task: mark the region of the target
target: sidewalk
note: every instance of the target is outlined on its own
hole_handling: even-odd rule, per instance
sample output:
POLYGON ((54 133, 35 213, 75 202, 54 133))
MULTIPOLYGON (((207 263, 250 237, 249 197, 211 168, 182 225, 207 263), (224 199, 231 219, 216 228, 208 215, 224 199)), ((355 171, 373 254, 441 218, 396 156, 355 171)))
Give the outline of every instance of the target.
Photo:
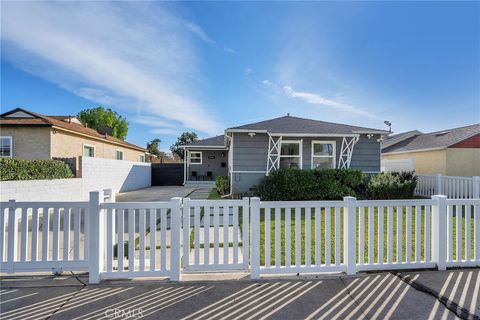
POLYGON ((97 286, 85 286, 87 276, 53 278, 43 277, 36 279, 2 279, 0 293, 1 319, 35 319, 39 318, 64 319, 137 319, 141 316, 145 319, 331 319, 458 319, 480 319, 480 268, 439 272, 435 271, 360 274, 352 277, 341 275, 328 275, 305 277, 292 277, 254 281, 247 279, 232 281, 187 281, 180 283, 137 281, 108 282, 97 286))

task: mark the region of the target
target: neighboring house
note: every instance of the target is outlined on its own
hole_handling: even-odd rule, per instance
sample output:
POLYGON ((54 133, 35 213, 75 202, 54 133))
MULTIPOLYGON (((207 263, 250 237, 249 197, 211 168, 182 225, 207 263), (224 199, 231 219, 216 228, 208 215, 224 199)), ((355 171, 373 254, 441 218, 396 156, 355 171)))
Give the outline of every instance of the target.
POLYGON ((224 135, 213 137, 183 146, 185 153, 184 180, 186 184, 210 184, 218 176, 230 176, 233 192, 243 192, 247 191, 273 170, 280 168, 299 168, 303 169, 322 168, 356 168, 369 173, 375 173, 380 171, 380 140, 388 131, 320 121, 295 117, 287 115, 279 118, 226 129, 224 135))
POLYGON ((79 170, 79 156, 106 158, 141 162, 145 162, 145 149, 135 145, 88 127, 73 116, 47 116, 31 112, 20 107, 0 115, 0 156, 30 160, 41 159, 45 160, 58 158, 66 160, 75 170, 79 170))
POLYGON ((417 174, 440 174, 452 176, 476 176, 480 175, 480 124, 476 124, 463 127, 444 130, 425 134, 416 130, 387 137, 382 143, 382 159, 386 166, 389 161, 394 162, 406 161, 411 163, 417 174))

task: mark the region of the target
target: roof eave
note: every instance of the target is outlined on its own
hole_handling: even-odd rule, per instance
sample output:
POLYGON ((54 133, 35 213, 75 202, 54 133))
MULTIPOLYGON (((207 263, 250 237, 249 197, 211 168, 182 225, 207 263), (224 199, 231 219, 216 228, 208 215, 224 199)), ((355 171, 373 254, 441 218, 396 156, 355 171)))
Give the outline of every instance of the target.
POLYGON ((426 152, 430 151, 443 150, 447 149, 447 147, 436 147, 434 148, 416 149, 401 151, 383 152, 382 150, 381 154, 384 155, 402 154, 406 153, 421 152, 426 152))

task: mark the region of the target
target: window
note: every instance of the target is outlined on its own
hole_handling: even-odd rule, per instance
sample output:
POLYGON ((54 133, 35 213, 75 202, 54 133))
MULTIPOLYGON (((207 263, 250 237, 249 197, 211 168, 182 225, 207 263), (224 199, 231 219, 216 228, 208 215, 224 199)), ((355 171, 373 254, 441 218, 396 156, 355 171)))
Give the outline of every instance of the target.
POLYGON ((280 168, 302 168, 302 156, 301 158, 302 150, 302 145, 301 140, 283 140, 281 144, 280 161, 280 168))
POLYGON ((116 150, 116 159, 119 160, 123 160, 123 151, 119 150, 116 150))
POLYGON ((141 162, 145 162, 145 155, 140 155, 139 158, 140 163, 141 162))
POLYGON ((312 169, 319 168, 335 168, 336 159, 335 146, 335 141, 312 141, 312 169))
POLYGON ((10 136, 1 136, 0 139, 0 157, 10 157, 10 159, 13 155, 12 148, 12 137, 10 136))
POLYGON ((189 163, 192 164, 202 164, 202 152, 190 152, 189 155, 189 163))
POLYGON ((88 157, 95 157, 95 147, 90 145, 86 145, 86 143, 83 147, 83 156, 88 157))

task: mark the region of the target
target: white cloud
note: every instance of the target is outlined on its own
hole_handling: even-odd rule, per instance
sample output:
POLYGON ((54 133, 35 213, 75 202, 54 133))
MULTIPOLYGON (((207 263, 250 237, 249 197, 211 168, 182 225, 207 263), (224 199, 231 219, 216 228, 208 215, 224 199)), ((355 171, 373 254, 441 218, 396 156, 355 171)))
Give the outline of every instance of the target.
POLYGON ((263 84, 269 86, 273 85, 272 81, 271 81, 267 79, 266 79, 262 81, 263 84))
POLYGON ((253 74, 254 74, 254 70, 251 68, 246 68, 244 72, 245 77, 246 76, 249 76, 253 74))
POLYGON ((195 34, 208 43, 213 41, 197 26, 173 15, 155 3, 144 2, 138 3, 119 2, 115 3, 101 2, 3 2, 2 7, 2 46, 7 58, 28 72, 55 83, 79 96, 136 114, 158 117, 177 123, 181 127, 213 134, 220 132, 222 127, 202 105, 200 92, 205 81, 199 69, 191 34, 195 34))
POLYGON ((237 52, 233 49, 228 47, 224 47, 224 51, 228 53, 234 54, 237 52))
POLYGON ((377 118, 374 114, 360 109, 353 105, 347 104, 329 99, 327 99, 318 94, 314 93, 296 91, 289 86, 283 86, 283 90, 285 95, 290 98, 294 99, 298 99, 306 103, 323 106, 330 107, 344 111, 360 115, 367 116, 371 118, 377 118))
POLYGON ((186 23, 186 26, 189 31, 195 34, 202 40, 208 43, 214 44, 217 42, 212 39, 197 25, 191 22, 187 22, 189 23, 186 23))

